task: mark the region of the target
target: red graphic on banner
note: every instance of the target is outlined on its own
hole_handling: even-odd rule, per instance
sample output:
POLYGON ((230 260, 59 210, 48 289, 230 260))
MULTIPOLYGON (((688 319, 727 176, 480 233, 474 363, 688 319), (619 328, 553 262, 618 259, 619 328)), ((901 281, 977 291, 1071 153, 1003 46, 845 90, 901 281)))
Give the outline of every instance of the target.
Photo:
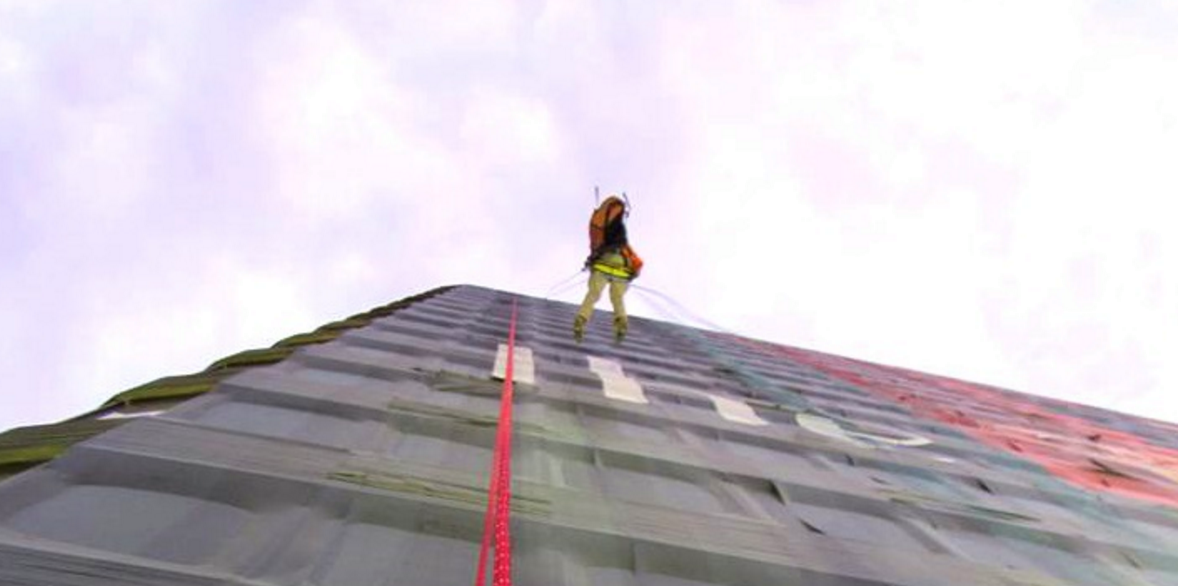
MULTIPOLYGON (((867 392, 905 404, 914 414, 951 425, 981 442, 1036 462, 1052 474, 1085 489, 1147 500, 1155 503, 1178 507, 1178 450, 1156 445, 1134 434, 1108 428, 1095 421, 1050 409, 1053 400, 1028 396, 996 388, 894 367, 889 367, 801 349, 742 340, 855 385, 867 392)), ((1170 433, 1178 433, 1178 426, 1122 415, 1127 420, 1170 433)))

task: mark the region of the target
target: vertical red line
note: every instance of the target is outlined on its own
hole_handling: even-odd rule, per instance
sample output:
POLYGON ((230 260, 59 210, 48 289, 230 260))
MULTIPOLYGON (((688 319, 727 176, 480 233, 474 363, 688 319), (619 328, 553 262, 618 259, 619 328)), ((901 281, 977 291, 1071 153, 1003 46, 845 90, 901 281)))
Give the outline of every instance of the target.
POLYGON ((476 568, 475 586, 485 586, 487 556, 492 534, 496 497, 498 486, 498 473, 500 454, 497 448, 498 442, 496 437, 496 444, 493 450, 493 459, 488 490, 488 499, 484 525, 484 530, 476 568))
POLYGON ((493 586, 511 586, 510 502, 511 498, 511 434, 513 422, 513 414, 512 410, 514 389, 513 379, 514 355, 514 343, 516 330, 517 306, 513 300, 511 323, 509 327, 507 362, 500 421, 500 434, 498 450, 502 453, 499 461, 500 473, 496 505, 497 509, 495 551, 495 565, 493 573, 493 586))
POLYGON ((491 477, 488 489, 488 498, 483 537, 480 547, 475 578, 475 586, 485 586, 487 554, 493 535, 494 545, 493 586, 511 586, 511 552, 509 519, 510 509, 510 472, 514 361, 514 347, 517 313, 517 303, 513 301, 511 318, 509 326, 505 375, 501 401, 499 423, 493 452, 491 477))

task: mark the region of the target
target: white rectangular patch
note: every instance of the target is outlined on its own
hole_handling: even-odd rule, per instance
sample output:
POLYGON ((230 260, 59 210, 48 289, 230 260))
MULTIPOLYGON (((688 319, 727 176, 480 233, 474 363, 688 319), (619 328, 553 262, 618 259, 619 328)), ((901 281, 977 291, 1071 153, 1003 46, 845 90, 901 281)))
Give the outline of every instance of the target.
POLYGON ((620 364, 610 360, 589 356, 589 369, 601 378, 604 393, 607 398, 642 404, 650 403, 645 397, 642 387, 637 381, 626 376, 620 364))
POLYGON ((763 419, 745 402, 717 395, 709 395, 717 411, 724 419, 732 422, 758 426, 768 425, 768 422, 763 419))
MULTIPOLYGON (((519 346, 515 346, 514 352, 513 378, 515 383, 530 384, 535 384, 535 371, 533 354, 530 348, 519 346)), ((499 344, 498 350, 492 375, 495 380, 504 380, 506 376, 506 369, 508 348, 506 344, 499 344)))
POLYGON ((153 410, 151 411, 145 411, 129 413, 115 412, 107 413, 97 418, 101 420, 122 419, 156 416, 165 412, 164 410, 153 410))

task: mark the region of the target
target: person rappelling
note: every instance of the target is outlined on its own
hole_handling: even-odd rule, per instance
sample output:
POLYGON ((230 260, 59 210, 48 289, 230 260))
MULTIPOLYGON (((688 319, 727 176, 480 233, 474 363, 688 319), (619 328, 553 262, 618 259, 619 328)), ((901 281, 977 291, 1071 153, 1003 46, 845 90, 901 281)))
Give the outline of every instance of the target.
POLYGON ((628 321, 624 305, 624 299, 629 283, 639 276, 644 263, 628 242, 625 221, 629 214, 630 206, 628 200, 611 194, 592 213, 589 226, 590 253, 585 262, 585 269, 589 270, 588 290, 574 320, 573 328, 574 338, 579 342, 583 339, 585 328, 604 289, 608 284, 614 315, 614 329, 616 341, 621 342, 627 333, 628 321))

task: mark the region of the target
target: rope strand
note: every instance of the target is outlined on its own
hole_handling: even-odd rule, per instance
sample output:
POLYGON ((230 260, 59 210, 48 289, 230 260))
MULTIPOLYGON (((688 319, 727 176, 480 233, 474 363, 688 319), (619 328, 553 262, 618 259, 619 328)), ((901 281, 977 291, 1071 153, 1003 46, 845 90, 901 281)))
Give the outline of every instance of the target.
MULTIPOLYGON (((709 329, 722 333, 738 336, 738 334, 729 329, 714 323, 693 313, 677 301, 668 295, 651 288, 638 285, 631 285, 632 288, 640 292, 655 296, 674 307, 678 309, 679 313, 688 317, 688 320, 704 326, 709 329)), ((683 320, 677 319, 673 321, 680 322, 683 320)))
POLYGON ((510 526, 511 474, 511 442, 514 370, 514 347, 518 310, 517 303, 513 300, 508 336, 505 372, 498 425, 492 461, 492 470, 488 493, 488 502, 484 526, 484 533, 479 552, 474 586, 485 586, 487 551, 493 542, 494 554, 492 574, 492 586, 511 586, 511 549, 510 526))

